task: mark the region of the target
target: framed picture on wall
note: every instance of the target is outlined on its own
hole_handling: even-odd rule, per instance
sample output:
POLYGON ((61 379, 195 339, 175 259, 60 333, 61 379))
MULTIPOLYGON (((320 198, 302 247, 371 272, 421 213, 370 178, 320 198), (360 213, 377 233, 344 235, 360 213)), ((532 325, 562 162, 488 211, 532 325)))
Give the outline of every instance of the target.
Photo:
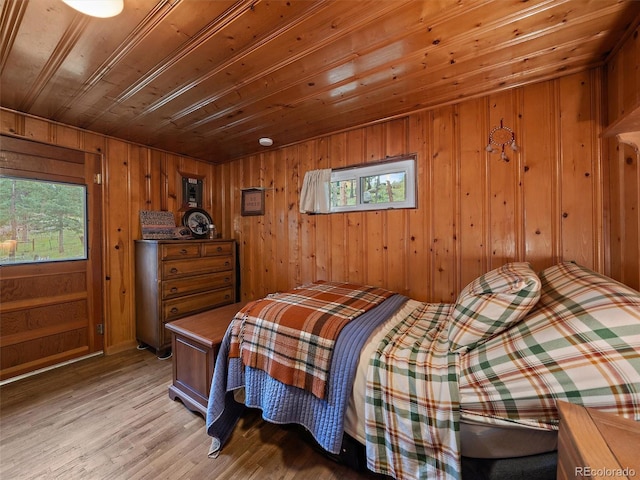
POLYGON ((241 208, 241 216, 264 215, 264 190, 259 188, 242 189, 241 208))

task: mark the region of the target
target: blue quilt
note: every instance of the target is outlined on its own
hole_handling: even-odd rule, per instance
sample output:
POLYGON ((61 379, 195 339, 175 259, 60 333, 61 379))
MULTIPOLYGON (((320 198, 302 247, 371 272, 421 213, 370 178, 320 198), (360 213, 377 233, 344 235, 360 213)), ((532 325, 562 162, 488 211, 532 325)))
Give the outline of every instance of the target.
POLYGON ((331 365, 326 398, 320 399, 311 393, 296 387, 289 386, 271 378, 261 370, 243 366, 239 358, 227 359, 230 340, 230 330, 225 335, 216 362, 207 411, 206 425, 207 433, 213 438, 209 456, 216 457, 230 436, 245 407, 260 408, 264 419, 278 424, 295 423, 304 426, 314 437, 320 446, 329 452, 336 454, 340 452, 344 429, 344 416, 352 388, 360 351, 373 331, 391 316, 409 299, 405 296, 396 294, 375 308, 357 317, 345 326, 337 339, 331 365), (245 404, 240 403, 235 400, 233 391, 243 386, 245 390, 245 404))

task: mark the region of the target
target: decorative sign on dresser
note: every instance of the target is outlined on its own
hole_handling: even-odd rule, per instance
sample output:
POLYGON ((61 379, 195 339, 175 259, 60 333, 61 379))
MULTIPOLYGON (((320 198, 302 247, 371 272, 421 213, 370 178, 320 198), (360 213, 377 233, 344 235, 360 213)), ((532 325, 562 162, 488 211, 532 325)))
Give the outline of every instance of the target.
POLYGON ((191 314, 236 302, 236 243, 232 240, 135 240, 136 290, 136 337, 141 346, 153 348, 158 356, 164 357, 171 351, 171 335, 165 328, 166 323, 191 314))

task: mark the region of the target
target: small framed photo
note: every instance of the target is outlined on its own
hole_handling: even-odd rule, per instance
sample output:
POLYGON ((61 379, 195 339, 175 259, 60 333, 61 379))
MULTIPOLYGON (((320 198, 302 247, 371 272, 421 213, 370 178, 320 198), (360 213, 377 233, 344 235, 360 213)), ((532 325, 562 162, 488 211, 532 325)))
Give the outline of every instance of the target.
POLYGON ((264 215, 264 190, 259 188, 242 189, 241 208, 241 216, 264 215))

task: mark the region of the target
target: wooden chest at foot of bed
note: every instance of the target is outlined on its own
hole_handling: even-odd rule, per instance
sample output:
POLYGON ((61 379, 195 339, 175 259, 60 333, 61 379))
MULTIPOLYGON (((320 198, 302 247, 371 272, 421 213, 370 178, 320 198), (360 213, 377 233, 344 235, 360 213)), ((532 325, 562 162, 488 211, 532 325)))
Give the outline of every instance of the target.
POLYGON ((246 303, 241 302, 228 305, 189 316, 166 324, 166 328, 171 332, 173 372, 173 381, 169 389, 169 396, 172 400, 179 399, 189 409, 206 416, 207 405, 217 353, 227 328, 234 316, 246 303))

